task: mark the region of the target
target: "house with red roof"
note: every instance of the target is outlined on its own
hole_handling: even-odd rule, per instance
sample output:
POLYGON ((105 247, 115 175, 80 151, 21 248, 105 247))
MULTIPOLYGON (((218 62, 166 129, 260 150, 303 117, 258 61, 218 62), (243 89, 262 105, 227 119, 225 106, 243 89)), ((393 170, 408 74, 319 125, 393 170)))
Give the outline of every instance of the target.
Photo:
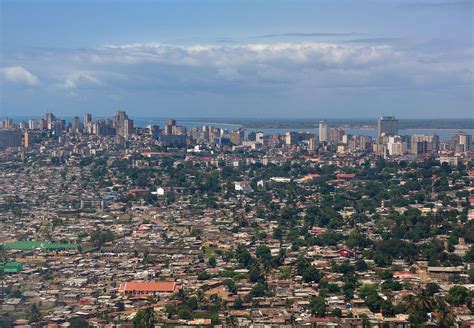
POLYGON ((136 281, 132 281, 124 284, 119 287, 119 293, 123 295, 134 296, 153 296, 158 295, 163 296, 170 295, 176 292, 180 289, 180 285, 173 281, 151 282, 136 281))
POLYGON ((355 176, 355 174, 353 173, 348 174, 344 173, 339 173, 341 174, 336 174, 336 178, 339 179, 353 179, 355 176))
POLYGON ((349 250, 346 248, 342 248, 336 251, 336 252, 339 256, 344 257, 351 257, 353 253, 349 250))

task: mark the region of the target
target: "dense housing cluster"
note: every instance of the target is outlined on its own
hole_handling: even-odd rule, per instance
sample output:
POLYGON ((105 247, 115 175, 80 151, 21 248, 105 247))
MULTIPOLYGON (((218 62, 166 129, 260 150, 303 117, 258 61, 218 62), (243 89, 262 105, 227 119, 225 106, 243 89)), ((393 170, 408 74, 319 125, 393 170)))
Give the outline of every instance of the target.
POLYGON ((461 132, 449 140, 416 136, 400 137, 393 118, 380 118, 376 138, 346 135, 341 127, 331 129, 321 122, 318 134, 290 132, 272 136, 240 129, 229 131, 209 126, 187 129, 170 119, 163 127, 137 128, 123 111, 111 120, 103 120, 106 133, 95 133, 91 116, 83 123, 75 119, 68 125, 49 114, 40 122, 17 128, 13 122, 4 122, 5 131, 20 131, 21 140, 0 152, 0 269, 2 273, 0 327, 22 326, 75 327, 171 327, 220 325, 226 327, 415 327, 423 325, 442 327, 469 327, 474 325, 472 298, 474 287, 474 247, 474 200, 472 190, 474 175, 471 137, 461 132))

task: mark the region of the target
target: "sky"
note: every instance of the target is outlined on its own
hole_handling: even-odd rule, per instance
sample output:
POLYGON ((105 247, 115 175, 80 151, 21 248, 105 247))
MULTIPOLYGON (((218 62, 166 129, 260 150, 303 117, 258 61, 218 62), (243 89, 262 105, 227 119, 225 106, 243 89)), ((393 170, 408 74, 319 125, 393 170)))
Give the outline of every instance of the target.
POLYGON ((473 33, 474 1, 436 0, 287 0, 255 0, 241 1, 219 0, 120 1, 104 0, 0 0, 0 116, 38 116, 50 110, 58 115, 69 116, 91 113, 98 116, 111 116, 119 108, 136 117, 319 118, 369 118, 384 115, 394 115, 400 118, 474 118, 473 80, 474 62, 473 33))

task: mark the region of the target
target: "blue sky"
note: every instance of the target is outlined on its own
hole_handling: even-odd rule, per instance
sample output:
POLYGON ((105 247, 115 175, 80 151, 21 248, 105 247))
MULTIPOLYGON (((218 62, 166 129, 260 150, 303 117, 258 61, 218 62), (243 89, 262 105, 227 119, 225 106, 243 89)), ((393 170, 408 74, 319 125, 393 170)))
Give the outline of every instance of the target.
POLYGON ((119 108, 127 110, 132 116, 219 117, 290 117, 365 118, 388 114, 409 118, 473 117, 473 2, 448 0, 373 0, 283 1, 275 0, 229 1, 225 0, 121 1, 83 1, 1 0, 0 116, 38 115, 48 110, 67 116, 89 112, 99 115, 110 115, 119 108))

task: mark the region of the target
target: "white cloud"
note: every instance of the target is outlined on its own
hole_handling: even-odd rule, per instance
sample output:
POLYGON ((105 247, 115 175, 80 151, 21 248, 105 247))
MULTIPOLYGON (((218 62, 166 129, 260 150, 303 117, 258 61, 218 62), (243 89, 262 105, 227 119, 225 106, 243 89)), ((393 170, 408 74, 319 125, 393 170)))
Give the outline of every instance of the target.
POLYGON ((103 84, 94 74, 93 72, 81 71, 75 71, 67 75, 63 82, 59 84, 59 87, 69 89, 85 88, 92 87, 102 86, 103 84))
POLYGON ((472 84, 472 47, 464 48, 441 47, 435 50, 412 44, 408 48, 398 44, 386 44, 383 40, 379 43, 363 44, 329 42, 261 43, 223 45, 201 44, 186 46, 155 43, 119 45, 106 45, 95 48, 53 52, 29 58, 28 65, 39 70, 45 70, 44 76, 56 86, 72 90, 104 88, 113 95, 140 90, 186 92, 203 91, 219 94, 246 92, 279 92, 306 89, 348 87, 356 88, 369 86, 380 87, 397 87, 472 84))
MULTIPOLYGON (((405 87, 407 83, 419 84, 421 75, 426 84, 437 83, 469 82, 471 77, 464 72, 472 70, 471 56, 449 51, 434 53, 412 47, 408 50, 391 45, 382 44, 370 45, 329 43, 325 42, 303 42, 301 43, 284 43, 229 45, 198 45, 186 46, 166 45, 157 43, 120 45, 107 45, 96 49, 91 52, 79 55, 83 61, 100 66, 104 65, 126 71, 132 67, 144 69, 142 77, 158 75, 167 77, 169 81, 189 80, 206 84, 220 81, 242 83, 248 86, 265 81, 272 84, 279 83, 295 83, 300 86, 308 82, 320 81, 318 85, 325 88, 324 80, 339 81, 343 86, 360 85, 362 75, 365 82, 381 83, 381 79, 395 83, 400 83, 405 87), (429 57, 439 58, 428 62, 429 57)), ((470 50, 466 49, 465 53, 469 54, 470 50)), ((133 70, 132 75, 138 71, 133 70)))
POLYGON ((3 77, 6 81, 21 85, 32 86, 38 85, 40 82, 37 76, 36 76, 21 66, 11 66, 3 68, 1 71, 3 77))

